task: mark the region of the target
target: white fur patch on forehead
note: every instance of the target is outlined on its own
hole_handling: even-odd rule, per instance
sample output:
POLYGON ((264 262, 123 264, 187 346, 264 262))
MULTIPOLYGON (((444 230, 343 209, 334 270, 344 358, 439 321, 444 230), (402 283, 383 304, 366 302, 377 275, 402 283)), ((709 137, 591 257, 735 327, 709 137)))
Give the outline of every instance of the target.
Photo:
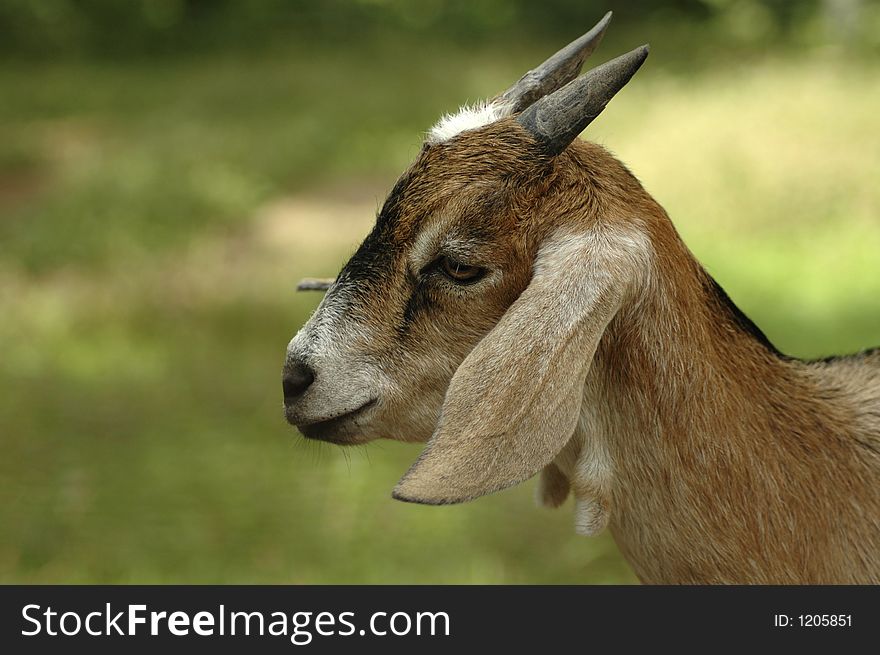
POLYGON ((502 102, 482 101, 475 104, 462 106, 456 113, 444 115, 429 131, 426 139, 429 144, 436 144, 448 141, 462 132, 479 128, 494 122, 510 114, 510 106, 502 102))

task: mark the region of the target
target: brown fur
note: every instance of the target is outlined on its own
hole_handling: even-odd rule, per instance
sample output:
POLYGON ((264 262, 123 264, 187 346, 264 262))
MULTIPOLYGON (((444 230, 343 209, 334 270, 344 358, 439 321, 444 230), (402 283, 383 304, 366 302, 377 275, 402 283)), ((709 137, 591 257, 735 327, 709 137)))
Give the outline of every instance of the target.
POLYGON ((588 395, 600 410, 602 435, 583 435, 605 441, 614 467, 612 532, 640 578, 653 583, 710 582, 765 583, 880 582, 880 356, 852 357, 829 363, 812 364, 777 356, 740 328, 705 283, 706 275, 679 238, 667 216, 620 164, 595 145, 577 144, 567 171, 586 187, 603 194, 607 215, 638 222, 651 238, 655 268, 639 301, 621 310, 603 337, 588 382, 588 395))
MULTIPOLYGON (((360 443, 377 437, 429 441, 427 449, 394 491, 397 497, 418 502, 461 502, 517 483, 544 467, 538 496, 553 507, 575 494, 577 531, 593 535, 607 525, 640 579, 652 583, 880 583, 880 353, 812 364, 781 356, 752 334, 681 241, 667 215, 623 165, 599 146, 577 141, 556 157, 549 157, 513 119, 506 119, 425 148, 389 199, 391 220, 376 227, 390 262, 381 280, 341 275, 335 297, 345 299, 345 313, 319 310, 290 348, 298 358, 318 357, 306 346, 321 329, 343 356, 365 364, 362 386, 378 399, 360 418, 319 434, 339 443, 360 443), (482 286, 458 289, 429 280, 414 259, 417 245, 432 229, 472 244, 475 259, 496 275, 482 286), (413 314, 412 297, 425 287, 423 307, 413 314)), ((339 379, 331 394, 308 396, 287 411, 289 420, 301 426, 352 382, 339 379)), ((334 289, 324 301, 332 309, 334 289)))

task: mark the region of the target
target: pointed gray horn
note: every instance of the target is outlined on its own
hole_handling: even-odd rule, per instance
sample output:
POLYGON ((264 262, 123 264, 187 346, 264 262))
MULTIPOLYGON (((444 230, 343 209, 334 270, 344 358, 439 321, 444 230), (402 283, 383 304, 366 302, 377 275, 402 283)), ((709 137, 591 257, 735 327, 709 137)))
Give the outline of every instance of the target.
POLYGON ((602 111, 610 100, 632 77, 647 57, 650 46, 645 45, 595 68, 584 75, 570 82, 557 91, 538 100, 523 112, 517 119, 545 148, 548 154, 555 155, 565 149, 602 111))
POLYGON ((557 90, 577 76, 584 62, 599 45, 610 22, 612 15, 610 10, 591 30, 556 53, 535 69, 529 71, 515 84, 500 96, 501 100, 511 107, 511 113, 518 113, 526 108, 542 97, 557 90))

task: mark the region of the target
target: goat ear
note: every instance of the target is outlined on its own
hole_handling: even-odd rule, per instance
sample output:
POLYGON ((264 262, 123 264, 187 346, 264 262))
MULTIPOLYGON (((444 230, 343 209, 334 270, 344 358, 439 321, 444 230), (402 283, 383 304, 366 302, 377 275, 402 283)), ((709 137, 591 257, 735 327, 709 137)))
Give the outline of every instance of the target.
POLYGON ((460 503, 523 482, 551 462, 573 435, 580 413, 586 376, 601 336, 620 305, 623 287, 612 262, 607 261, 608 248, 601 236, 591 235, 555 236, 543 244, 536 259, 531 283, 497 323, 465 359, 452 378, 438 424, 424 451, 391 494, 399 500, 429 504, 460 503))

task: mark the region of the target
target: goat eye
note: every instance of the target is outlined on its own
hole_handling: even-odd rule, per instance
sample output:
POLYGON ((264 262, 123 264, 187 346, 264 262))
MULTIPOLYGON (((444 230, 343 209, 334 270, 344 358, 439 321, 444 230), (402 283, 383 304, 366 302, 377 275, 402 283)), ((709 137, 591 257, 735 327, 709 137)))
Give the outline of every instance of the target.
POLYGON ((459 283, 471 283, 476 281, 482 277, 487 271, 480 267, 467 265, 457 261, 449 257, 444 256, 438 261, 438 266, 442 273, 452 280, 459 283))

